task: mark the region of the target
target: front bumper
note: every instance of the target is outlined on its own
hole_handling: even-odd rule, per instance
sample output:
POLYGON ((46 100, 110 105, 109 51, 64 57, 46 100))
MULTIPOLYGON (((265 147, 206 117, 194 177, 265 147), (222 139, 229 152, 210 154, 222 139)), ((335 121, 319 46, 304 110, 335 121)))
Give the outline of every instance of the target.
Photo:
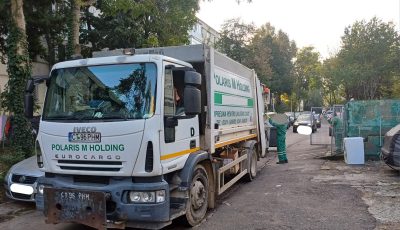
MULTIPOLYGON (((110 177, 107 184, 101 184, 82 182, 76 182, 73 176, 66 176, 56 175, 53 177, 46 177, 40 178, 38 185, 42 184, 48 187, 61 190, 64 189, 68 191, 88 191, 104 193, 106 198, 105 213, 107 226, 121 228, 128 227, 151 228, 164 226, 170 223, 170 211, 169 188, 168 183, 162 180, 156 182, 134 183, 131 177, 125 178, 114 178, 110 177), (164 202, 160 203, 128 203, 128 191, 149 191, 166 190, 166 198, 164 202)), ((86 221, 78 218, 66 221, 62 219, 54 220, 54 218, 48 218, 55 213, 48 213, 49 208, 50 210, 60 204, 46 198, 51 196, 45 191, 43 195, 38 193, 36 197, 36 204, 38 209, 43 211, 47 218, 47 223, 52 223, 71 222, 85 224, 93 227, 98 225, 91 225, 86 221)), ((85 210, 80 210, 80 212, 85 212, 85 210)))

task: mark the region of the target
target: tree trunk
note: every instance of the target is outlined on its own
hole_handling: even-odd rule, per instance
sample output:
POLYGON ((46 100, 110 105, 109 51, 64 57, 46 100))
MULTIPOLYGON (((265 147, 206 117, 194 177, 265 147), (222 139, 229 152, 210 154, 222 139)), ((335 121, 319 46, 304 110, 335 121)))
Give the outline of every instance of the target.
POLYGON ((80 5, 79 0, 72 0, 72 24, 72 31, 73 37, 72 39, 74 51, 73 55, 78 56, 82 55, 81 54, 81 49, 79 41, 79 37, 80 19, 80 5))
POLYGON ((47 43, 48 51, 47 61, 49 65, 50 66, 54 65, 56 61, 55 58, 55 52, 53 40, 51 36, 50 37, 50 32, 47 31, 44 37, 45 37, 46 43, 47 43))
POLYGON ((19 55, 23 55, 27 53, 27 51, 23 44, 25 38, 26 41, 26 31, 25 20, 23 10, 23 0, 12 0, 11 3, 11 14, 13 22, 20 32, 23 38, 18 41, 16 41, 17 43, 17 54, 19 55))
POLYGON ((6 106, 8 110, 13 116, 13 122, 12 124, 14 133, 11 139, 13 142, 13 154, 12 158, 15 163, 31 155, 33 151, 33 138, 32 138, 30 125, 24 115, 24 91, 26 83, 31 74, 31 66, 29 58, 25 24, 25 19, 23 11, 23 0, 11 0, 11 19, 9 26, 9 33, 7 39, 7 69, 9 77, 7 88, 5 92, 6 106))

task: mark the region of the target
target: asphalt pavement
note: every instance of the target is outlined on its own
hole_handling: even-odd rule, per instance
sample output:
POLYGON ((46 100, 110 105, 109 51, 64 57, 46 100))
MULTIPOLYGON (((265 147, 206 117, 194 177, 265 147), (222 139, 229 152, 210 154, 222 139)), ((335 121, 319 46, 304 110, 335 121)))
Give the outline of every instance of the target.
POLYGON ((253 182, 241 184, 221 200, 217 209, 212 212, 204 223, 197 228, 201 229, 374 229, 376 225, 373 216, 367 212, 368 206, 364 203, 358 190, 350 186, 325 183, 312 181, 314 177, 319 174, 321 167, 326 160, 324 159, 329 149, 327 145, 310 145, 310 137, 288 131, 287 136, 287 152, 289 163, 284 165, 276 164, 277 159, 275 151, 271 151, 266 160, 266 165, 261 169, 257 178, 253 182))

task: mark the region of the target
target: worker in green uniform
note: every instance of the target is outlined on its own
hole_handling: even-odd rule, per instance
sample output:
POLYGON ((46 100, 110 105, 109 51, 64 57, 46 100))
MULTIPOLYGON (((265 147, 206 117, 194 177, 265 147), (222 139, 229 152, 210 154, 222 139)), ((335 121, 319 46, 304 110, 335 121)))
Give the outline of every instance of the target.
POLYGON ((283 164, 288 163, 288 161, 286 153, 286 136, 287 124, 283 123, 283 124, 275 122, 270 118, 269 117, 269 122, 274 126, 276 127, 277 131, 277 146, 278 160, 277 164, 283 164))
POLYGON ((342 119, 338 116, 337 115, 335 111, 334 116, 331 120, 332 127, 333 127, 335 142, 335 151, 336 153, 340 153, 342 152, 343 136, 343 123, 342 119))

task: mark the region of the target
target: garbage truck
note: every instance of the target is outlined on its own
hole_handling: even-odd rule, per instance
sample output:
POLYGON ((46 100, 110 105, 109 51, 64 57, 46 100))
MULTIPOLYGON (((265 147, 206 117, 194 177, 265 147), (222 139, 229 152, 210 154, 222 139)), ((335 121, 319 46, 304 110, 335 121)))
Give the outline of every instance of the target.
MULTIPOLYGON (((263 113, 262 88, 254 70, 248 68, 205 45, 184 46, 104 51, 95 53, 93 58, 71 60, 55 64, 46 80, 47 90, 35 147, 38 166, 46 175, 38 180, 36 202, 37 208, 43 211, 46 223, 77 223, 100 229, 129 227, 151 229, 158 229, 170 224, 173 219, 181 217, 191 226, 197 225, 205 218, 207 210, 215 207, 217 197, 238 181, 252 181, 257 173, 257 160, 266 153, 263 113)), ((31 116, 33 109, 32 82, 28 80, 25 97, 25 110, 27 117, 31 116)))

